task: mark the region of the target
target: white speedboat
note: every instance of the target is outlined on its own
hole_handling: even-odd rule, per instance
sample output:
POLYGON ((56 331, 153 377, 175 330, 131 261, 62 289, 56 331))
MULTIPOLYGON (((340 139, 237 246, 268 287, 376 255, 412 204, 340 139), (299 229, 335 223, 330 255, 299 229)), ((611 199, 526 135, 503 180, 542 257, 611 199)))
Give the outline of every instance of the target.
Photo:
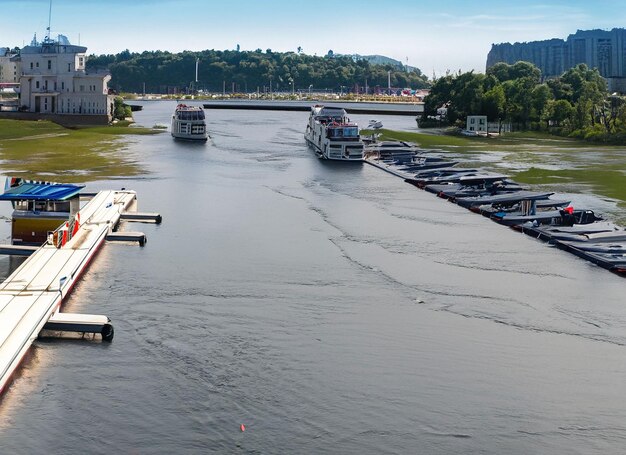
POLYGON ((337 107, 325 107, 320 105, 316 105, 312 107, 306 131, 304 136, 308 144, 312 146, 318 156, 323 159, 347 161, 363 161, 363 144, 360 138, 358 124, 350 122, 344 109, 337 107))
POLYGON ((374 129, 374 130, 382 128, 383 126, 382 122, 378 120, 373 119, 369 121, 368 128, 369 129, 374 129))
POLYGON ((171 134, 174 138, 187 140, 202 141, 206 141, 208 137, 206 128, 205 115, 201 107, 194 106, 190 106, 183 104, 179 104, 176 109, 172 117, 171 128, 171 134))

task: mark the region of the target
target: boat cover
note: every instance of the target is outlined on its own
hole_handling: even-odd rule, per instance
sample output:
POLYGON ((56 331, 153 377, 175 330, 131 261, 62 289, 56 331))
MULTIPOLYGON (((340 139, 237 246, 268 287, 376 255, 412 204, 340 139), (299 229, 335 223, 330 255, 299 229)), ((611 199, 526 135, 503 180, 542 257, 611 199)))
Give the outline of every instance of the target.
POLYGON ((16 185, 7 187, 2 195, 0 193, 0 200, 16 201, 21 200, 47 200, 60 201, 67 200, 78 194, 84 187, 84 185, 58 183, 38 182, 23 180, 16 185))

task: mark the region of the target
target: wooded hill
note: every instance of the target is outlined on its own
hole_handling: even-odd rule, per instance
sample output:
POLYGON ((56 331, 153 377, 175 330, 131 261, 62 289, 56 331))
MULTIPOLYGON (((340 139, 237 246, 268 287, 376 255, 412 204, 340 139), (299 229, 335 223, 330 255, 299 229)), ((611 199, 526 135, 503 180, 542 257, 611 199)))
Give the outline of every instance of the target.
POLYGON ((109 86, 118 91, 142 93, 144 89, 150 93, 165 93, 173 88, 188 89, 195 79, 196 58, 198 60, 198 83, 195 88, 215 92, 244 92, 269 91, 270 83, 273 91, 321 90, 326 89, 345 92, 359 90, 363 92, 367 83, 370 93, 374 92, 377 86, 383 89, 388 88, 388 71, 391 72, 391 86, 397 88, 425 88, 431 85, 419 69, 406 70, 396 65, 372 65, 366 60, 355 60, 346 56, 334 56, 331 51, 322 57, 293 52, 257 51, 226 51, 206 50, 198 52, 185 51, 180 53, 172 53, 165 51, 145 51, 141 53, 132 53, 127 50, 115 55, 92 55, 87 60, 87 70, 108 68, 113 76, 109 86))

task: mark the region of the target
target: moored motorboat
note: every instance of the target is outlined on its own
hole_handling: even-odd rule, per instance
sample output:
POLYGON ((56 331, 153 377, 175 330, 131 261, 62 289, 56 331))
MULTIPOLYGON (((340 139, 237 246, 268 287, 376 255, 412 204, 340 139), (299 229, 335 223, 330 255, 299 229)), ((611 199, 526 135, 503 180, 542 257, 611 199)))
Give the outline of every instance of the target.
MULTIPOLYGON (((495 214, 499 213, 514 214, 518 214, 520 215, 529 213, 529 202, 518 201, 511 203, 505 203, 487 204, 471 207, 470 210, 474 212, 490 218, 495 214)), ((532 201, 530 208, 533 206, 535 211, 539 211, 554 210, 563 208, 569 205, 571 201, 567 200, 542 199, 532 201)))
POLYGON ((369 121, 368 128, 369 129, 374 129, 374 130, 382 128, 383 126, 382 122, 378 120, 373 119, 369 121))
POLYGON ((525 200, 529 201, 547 199, 554 193, 550 192, 536 192, 524 190, 505 194, 459 198, 456 199, 456 203, 461 206, 468 208, 485 204, 504 203, 513 203, 525 200))
POLYGON ((412 177, 406 179, 405 181, 423 189, 428 185, 434 184, 453 183, 458 183, 461 177, 475 175, 480 172, 476 169, 467 169, 448 167, 442 167, 419 171, 412 177))
POLYGON ((403 141, 381 141, 375 140, 365 145, 364 152, 366 157, 370 159, 375 159, 379 161, 384 161, 388 160, 392 162, 397 161, 411 161, 418 153, 422 153, 425 151, 420 149, 414 144, 403 141))
POLYGON ((493 174, 483 173, 485 174, 467 175, 463 175, 459 177, 457 182, 448 182, 440 184, 430 184, 425 186, 425 190, 436 194, 441 197, 454 200, 458 197, 466 197, 492 195, 510 192, 519 191, 523 189, 520 185, 508 179, 508 176, 500 174, 493 174))
POLYGON ((626 275, 626 249, 624 244, 605 246, 601 244, 582 244, 579 242, 555 241, 554 244, 559 248, 569 252, 579 257, 620 275, 626 275))
POLYGON ((592 210, 568 210, 570 207, 564 209, 540 211, 535 210, 530 203, 530 213, 516 212, 498 212, 491 215, 491 219, 501 224, 511 226, 531 222, 537 225, 559 225, 570 226, 576 224, 589 224, 603 219, 596 216, 592 210))
POLYGON ((425 170, 445 168, 449 168, 459 163, 457 162, 444 161, 436 160, 426 160, 412 162, 411 164, 407 164, 397 167, 397 170, 400 171, 410 173, 416 173, 425 170))

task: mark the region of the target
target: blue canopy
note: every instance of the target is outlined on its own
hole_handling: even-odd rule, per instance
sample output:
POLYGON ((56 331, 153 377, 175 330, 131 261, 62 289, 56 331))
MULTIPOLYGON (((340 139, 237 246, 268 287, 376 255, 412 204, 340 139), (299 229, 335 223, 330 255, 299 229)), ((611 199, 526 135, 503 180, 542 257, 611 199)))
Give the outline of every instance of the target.
POLYGON ((75 196, 80 192, 84 185, 53 183, 22 183, 18 186, 6 189, 4 193, 0 195, 0 200, 16 201, 21 200, 45 200, 62 201, 67 200, 75 196))

